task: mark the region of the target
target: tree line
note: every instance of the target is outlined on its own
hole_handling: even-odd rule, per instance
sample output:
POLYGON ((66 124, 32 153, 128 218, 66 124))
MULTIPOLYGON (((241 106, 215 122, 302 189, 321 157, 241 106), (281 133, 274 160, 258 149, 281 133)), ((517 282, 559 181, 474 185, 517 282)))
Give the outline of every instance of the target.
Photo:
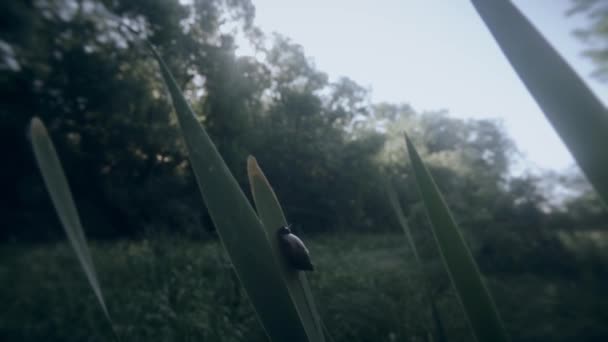
MULTIPOLYGON (((246 193, 248 188, 245 166, 246 156, 254 155, 271 181, 294 228, 313 233, 355 231, 390 231, 399 229, 386 197, 386 186, 395 188, 413 226, 427 224, 405 156, 403 134, 406 130, 415 141, 461 225, 480 242, 479 250, 492 254, 491 242, 500 243, 506 234, 525 244, 522 233, 543 236, 546 228, 568 228, 605 222, 606 213, 590 191, 557 206, 543 189, 547 180, 529 175, 515 177, 509 170, 518 153, 499 121, 455 119, 442 111, 418 113, 407 104, 371 103, 368 90, 347 77, 332 80, 307 57, 302 46, 280 35, 267 36, 254 24, 255 8, 249 0, 135 1, 84 0, 80 1, 6 1, 1 5, 0 56, 0 143, 5 149, 1 172, 1 240, 47 241, 62 235, 32 156, 25 128, 33 115, 46 121, 61 157, 88 234, 97 238, 137 237, 152 233, 175 233, 194 238, 212 238, 214 230, 198 191, 157 66, 141 45, 144 37, 160 50, 191 102, 193 108, 246 193), (237 37, 243 37, 256 48, 257 58, 237 55, 237 37), (129 31, 126 26, 136 27, 140 34, 129 31)), ((552 180, 579 187, 577 178, 552 180)))

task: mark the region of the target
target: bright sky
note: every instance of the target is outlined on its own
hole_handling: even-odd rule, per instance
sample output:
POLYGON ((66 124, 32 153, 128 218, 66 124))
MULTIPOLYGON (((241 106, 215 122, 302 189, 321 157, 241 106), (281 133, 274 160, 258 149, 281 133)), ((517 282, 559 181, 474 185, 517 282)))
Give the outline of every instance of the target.
MULTIPOLYGON (((256 24, 268 33, 278 32, 301 44, 320 70, 327 72, 332 79, 342 76, 346 76, 371 89, 373 102, 408 103, 418 111, 448 109, 453 116, 481 118, 486 117, 501 118, 528 161, 527 167, 560 170, 571 165, 573 160, 505 58, 471 4, 468 0, 316 0, 298 1, 276 0, 253 0, 256 7, 256 24)), ((564 13, 568 8, 570 0, 515 0, 516 4, 587 82, 604 103, 608 103, 608 86, 588 77, 593 67, 580 53, 584 47, 571 33, 574 28, 584 26, 584 17, 565 17, 564 13)))

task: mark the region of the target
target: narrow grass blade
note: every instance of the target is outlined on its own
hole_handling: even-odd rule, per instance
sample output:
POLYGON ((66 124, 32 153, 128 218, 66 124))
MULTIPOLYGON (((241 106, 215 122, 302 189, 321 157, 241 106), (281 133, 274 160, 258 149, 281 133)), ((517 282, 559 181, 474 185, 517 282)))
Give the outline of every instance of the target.
POLYGON ((32 118, 30 126, 30 136, 34 154, 43 177, 43 179, 61 223, 72 247, 95 294, 106 317, 112 326, 112 321, 106 306, 102 292, 92 260, 78 213, 66 178, 61 164, 53 144, 43 123, 39 118, 32 118))
POLYGON ((387 192, 389 199, 389 201, 405 234, 411 249, 414 255, 417 267, 420 274, 424 279, 424 291, 431 307, 431 317, 435 330, 436 341, 441 342, 446 342, 447 338, 444 326, 442 322, 436 305, 435 298, 432 293, 428 283, 428 279, 424 273, 422 262, 420 257, 405 215, 402 209, 396 194, 394 190, 389 186, 387 186, 387 192))
POLYGON ((193 169, 202 195, 218 233, 239 278, 267 334, 272 341, 309 341, 306 332, 283 276, 280 262, 275 256, 269 244, 267 235, 262 224, 211 140, 195 116, 166 65, 155 49, 151 47, 152 52, 159 64, 162 75, 173 101, 180 127, 184 137, 193 169))
POLYGON ((394 190, 387 185, 387 192, 389 199, 389 201, 405 234, 409 245, 414 255, 417 264, 421 267, 421 260, 417 248, 415 244, 406 218, 402 210, 400 205, 396 194, 394 190))
POLYGON ((288 224, 276 195, 254 157, 249 156, 247 162, 247 168, 250 185, 258 215, 262 221, 266 230, 272 250, 276 259, 283 260, 281 269, 291 295, 295 302, 307 332, 313 341, 324 341, 324 335, 320 317, 316 308, 308 280, 305 273, 296 271, 285 262, 280 250, 276 233, 279 228, 288 224))
POLYGON ((574 157, 580 167, 606 204, 608 199, 608 156, 603 147, 608 145, 608 112, 604 106, 566 62, 509 0, 472 0, 473 4, 512 66, 574 157))
POLYGON ((406 142, 416 181, 430 220, 433 234, 440 251, 442 258, 477 341, 483 342, 488 341, 502 342, 508 340, 504 327, 488 290, 484 284, 476 264, 462 236, 453 219, 449 210, 432 177, 423 163, 411 141, 406 135, 406 142))

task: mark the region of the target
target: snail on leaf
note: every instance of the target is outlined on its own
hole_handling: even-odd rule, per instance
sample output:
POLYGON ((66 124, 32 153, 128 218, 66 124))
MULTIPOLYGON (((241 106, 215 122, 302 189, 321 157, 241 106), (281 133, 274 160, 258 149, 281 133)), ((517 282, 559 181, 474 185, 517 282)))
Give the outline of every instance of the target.
POLYGON ((276 232, 279 240, 279 246, 282 253, 292 267, 297 270, 308 271, 312 271, 314 267, 311 261, 308 249, 306 247, 300 238, 293 234, 288 226, 283 226, 276 232))

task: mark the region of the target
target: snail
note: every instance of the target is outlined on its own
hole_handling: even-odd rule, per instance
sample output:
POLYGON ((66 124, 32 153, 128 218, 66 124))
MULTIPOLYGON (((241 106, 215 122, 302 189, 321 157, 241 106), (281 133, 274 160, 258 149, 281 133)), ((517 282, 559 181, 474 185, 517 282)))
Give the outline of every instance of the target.
POLYGON ((283 255, 284 255, 290 265, 296 270, 311 271, 314 269, 308 250, 300 238, 293 234, 289 228, 289 226, 283 226, 276 232, 279 240, 279 246, 283 255))

